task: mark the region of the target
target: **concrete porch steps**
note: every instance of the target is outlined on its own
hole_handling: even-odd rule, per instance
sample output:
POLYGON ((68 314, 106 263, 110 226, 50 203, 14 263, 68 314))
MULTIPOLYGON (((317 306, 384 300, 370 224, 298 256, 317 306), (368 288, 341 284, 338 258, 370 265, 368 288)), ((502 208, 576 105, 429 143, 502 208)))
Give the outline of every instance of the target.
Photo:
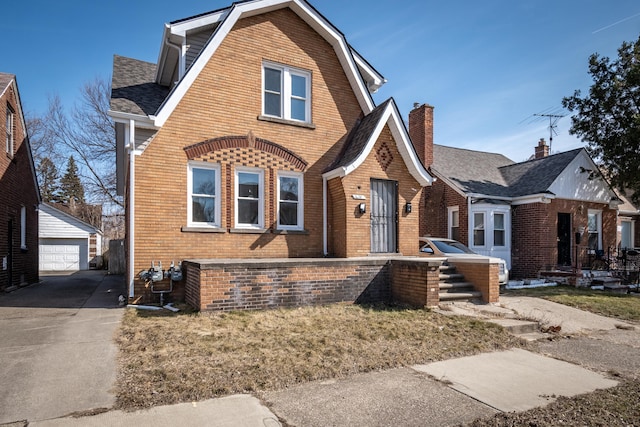
POLYGON ((446 264, 441 266, 440 265, 439 278, 439 300, 448 302, 455 301, 469 301, 482 298, 482 292, 476 291, 471 283, 464 281, 464 275, 457 273, 455 266, 446 264))

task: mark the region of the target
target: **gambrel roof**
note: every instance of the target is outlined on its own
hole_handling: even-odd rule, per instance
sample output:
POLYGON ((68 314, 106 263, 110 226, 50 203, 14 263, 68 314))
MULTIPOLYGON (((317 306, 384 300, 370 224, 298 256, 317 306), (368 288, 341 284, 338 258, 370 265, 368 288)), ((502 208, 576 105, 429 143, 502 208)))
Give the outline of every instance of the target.
POLYGON ((110 104, 112 116, 126 118, 131 114, 147 116, 156 127, 161 127, 231 30, 239 19, 288 7, 327 41, 333 48, 353 89, 355 95, 364 113, 369 114, 375 107, 371 94, 387 81, 357 53, 346 41, 344 35, 316 10, 304 0, 250 0, 234 3, 227 8, 202 14, 166 24, 157 67, 151 71, 152 64, 117 56, 114 60, 113 78, 116 85, 118 98, 110 104), (153 85, 169 88, 164 95, 159 88, 153 85), (159 96, 165 96, 161 105, 156 105, 159 96), (145 95, 139 92, 147 89, 152 93, 145 95))

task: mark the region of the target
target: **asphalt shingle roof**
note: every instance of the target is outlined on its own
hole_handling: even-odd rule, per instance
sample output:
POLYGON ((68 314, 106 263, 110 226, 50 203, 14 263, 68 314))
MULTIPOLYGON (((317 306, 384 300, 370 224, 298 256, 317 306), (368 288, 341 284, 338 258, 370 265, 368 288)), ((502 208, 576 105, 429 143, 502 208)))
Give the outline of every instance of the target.
POLYGON ((347 166, 353 163, 364 150, 389 103, 392 102, 392 98, 390 98, 378 106, 356 124, 349 137, 342 151, 338 157, 325 171, 328 171, 347 166))
POLYGON ((475 193, 489 196, 516 197, 547 192, 552 183, 578 154, 583 149, 577 149, 519 163, 515 163, 503 155, 499 154, 434 145, 434 162, 432 168, 435 173, 445 178, 466 193, 475 193))
POLYGON ((114 55, 110 110, 119 112, 142 115, 151 115, 155 114, 170 92, 170 88, 161 86, 155 83, 156 64, 116 55, 114 55))
POLYGON ((13 74, 1 73, 0 74, 0 93, 2 93, 7 87, 15 77, 13 74))

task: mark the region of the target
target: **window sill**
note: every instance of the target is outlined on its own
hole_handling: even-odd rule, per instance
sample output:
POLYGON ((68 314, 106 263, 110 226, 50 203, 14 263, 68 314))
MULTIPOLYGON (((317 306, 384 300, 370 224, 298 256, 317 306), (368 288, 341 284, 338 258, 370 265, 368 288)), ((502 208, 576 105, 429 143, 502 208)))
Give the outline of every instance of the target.
POLYGON ((26 246, 21 246, 20 250, 22 254, 23 253, 27 253, 28 251, 28 247, 26 246))
POLYGON ((271 233, 271 230, 267 229, 259 228, 233 228, 228 230, 230 233, 241 234, 266 234, 271 233))
POLYGON ((195 227, 184 226, 180 228, 182 232, 206 233, 225 233, 228 231, 227 230, 223 228, 195 227))
POLYGON ((273 230, 272 232, 273 234, 292 235, 309 235, 309 231, 307 230, 273 230))
POLYGON ((268 116, 260 115, 257 119, 261 121, 265 121, 269 122, 282 124, 299 127, 311 129, 315 129, 316 128, 315 124, 307 122, 303 122, 272 117, 268 116))

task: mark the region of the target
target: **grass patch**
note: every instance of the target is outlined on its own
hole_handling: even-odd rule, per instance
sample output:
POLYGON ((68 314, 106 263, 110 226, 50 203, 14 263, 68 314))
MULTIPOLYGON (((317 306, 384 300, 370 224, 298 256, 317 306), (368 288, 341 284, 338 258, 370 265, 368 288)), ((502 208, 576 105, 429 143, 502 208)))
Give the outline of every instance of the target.
POLYGON ((545 287, 508 291, 507 295, 519 295, 536 297, 541 298, 605 316, 640 324, 640 297, 629 294, 624 294, 593 290, 586 288, 578 288, 571 286, 556 286, 554 287, 545 287))
POLYGON ((336 304, 322 307, 219 313, 172 314, 126 310, 117 341, 120 348, 117 404, 118 408, 129 409, 200 400, 236 393, 278 389, 306 381, 343 377, 360 372, 425 363, 457 357, 527 345, 497 325, 465 317, 445 316, 426 310, 336 304))

